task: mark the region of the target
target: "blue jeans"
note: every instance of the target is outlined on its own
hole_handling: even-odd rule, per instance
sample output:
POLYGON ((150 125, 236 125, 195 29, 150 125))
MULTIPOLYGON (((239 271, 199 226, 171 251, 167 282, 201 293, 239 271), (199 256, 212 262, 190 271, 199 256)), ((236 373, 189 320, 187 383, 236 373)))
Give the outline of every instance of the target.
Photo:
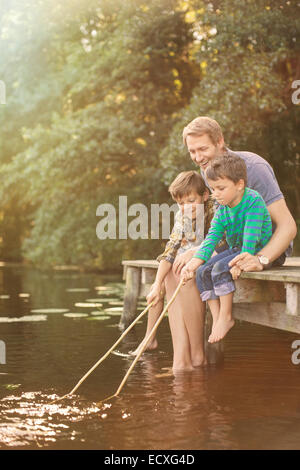
POLYGON ((217 298, 235 291, 235 285, 230 272, 230 268, 228 264, 232 259, 240 253, 240 248, 234 248, 230 249, 227 249, 212 257, 203 265, 198 268, 196 274, 196 283, 202 299, 204 301, 217 298))

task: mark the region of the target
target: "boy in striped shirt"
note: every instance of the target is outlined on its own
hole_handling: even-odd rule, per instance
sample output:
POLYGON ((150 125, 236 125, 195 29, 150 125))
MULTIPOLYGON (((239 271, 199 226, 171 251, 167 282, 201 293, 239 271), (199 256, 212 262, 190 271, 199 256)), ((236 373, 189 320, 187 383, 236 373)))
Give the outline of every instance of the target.
POLYGON ((234 280, 238 278, 241 272, 237 266, 230 268, 228 263, 240 253, 247 252, 253 255, 259 255, 260 250, 267 244, 272 235, 272 225, 270 215, 263 199, 257 191, 247 188, 247 168, 243 159, 234 155, 223 157, 217 157, 206 170, 205 175, 214 197, 220 206, 216 212, 207 235, 194 256, 181 272, 181 277, 185 282, 192 278, 196 270, 196 281, 202 300, 208 302, 213 318, 212 331, 208 341, 212 343, 220 340, 224 337, 234 324, 234 320, 232 316, 232 309, 233 293, 235 289, 234 280), (217 244, 225 232, 229 248, 216 255, 211 257, 217 244))

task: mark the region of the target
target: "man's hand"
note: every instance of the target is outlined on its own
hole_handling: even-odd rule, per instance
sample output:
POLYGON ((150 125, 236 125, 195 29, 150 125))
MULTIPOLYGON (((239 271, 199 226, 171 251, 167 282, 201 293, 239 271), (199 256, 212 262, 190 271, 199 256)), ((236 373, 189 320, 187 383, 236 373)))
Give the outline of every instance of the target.
POLYGON ((184 282, 184 284, 188 281, 194 277, 195 272, 200 265, 203 264, 203 260, 195 258, 194 258, 190 260, 182 270, 181 273, 180 277, 184 282))
POLYGON ((162 298, 162 285, 159 283, 154 283, 151 287, 151 289, 149 293, 146 298, 148 305, 153 301, 153 306, 155 306, 162 298))
POLYGON ((194 254, 194 249, 190 249, 184 253, 178 255, 175 260, 173 264, 173 270, 175 274, 179 275, 184 267, 192 258, 194 254))
POLYGON ((238 255, 229 262, 229 266, 234 267, 232 266, 236 266, 242 271, 248 272, 255 271, 260 271, 264 270, 262 265, 259 261, 257 256, 249 254, 250 253, 244 252, 238 255))
POLYGON ((230 272, 232 276, 233 280, 237 280, 239 277, 241 273, 241 269, 237 266, 236 265, 234 266, 230 269, 230 272))

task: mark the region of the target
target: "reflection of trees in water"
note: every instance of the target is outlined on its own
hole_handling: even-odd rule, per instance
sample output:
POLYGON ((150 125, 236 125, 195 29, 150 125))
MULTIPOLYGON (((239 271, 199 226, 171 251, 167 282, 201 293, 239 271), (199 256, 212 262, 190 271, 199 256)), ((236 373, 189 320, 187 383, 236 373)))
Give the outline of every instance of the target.
MULTIPOLYGON (((10 372, 16 373, 23 385, 31 387, 34 382, 39 388, 41 384, 48 388, 60 382, 63 389, 72 385, 79 375, 95 361, 95 357, 111 345, 111 336, 115 336, 114 329, 108 329, 105 335, 100 322, 88 321, 84 318, 80 323, 73 319, 65 319, 62 313, 48 313, 46 321, 38 322, 10 323, 1 325, 1 339, 5 340, 8 346, 7 355, 7 367, 10 372)), ((32 269, 20 267, 21 268, 4 268, 3 275, 3 288, 10 297, 5 303, 1 311, 2 316, 8 316, 17 317, 30 314, 30 310, 37 308, 65 308, 75 312, 81 309, 74 307, 75 302, 84 301, 89 297, 97 295, 93 287, 106 284, 108 280, 120 281, 118 276, 101 276, 94 274, 85 274, 70 272, 44 272, 32 269), (66 288, 89 287, 91 292, 67 292, 66 288), (19 293, 30 293, 30 298, 20 298, 19 293)), ((86 314, 92 309, 85 309, 86 314)))
MULTIPOLYGON (((75 302, 84 301, 88 298, 97 296, 96 292, 94 289, 95 286, 107 284, 110 276, 104 276, 97 274, 90 274, 69 272, 49 271, 42 271, 30 269, 25 269, 22 277, 23 281, 23 289, 27 292, 31 293, 32 308, 52 307, 59 308, 61 307, 72 308, 75 302), (66 292, 70 288, 81 288, 79 287, 91 288, 90 292, 66 292)), ((110 279, 117 280, 119 276, 111 276, 110 279)))
MULTIPOLYGON (((93 442, 93 448, 138 449, 205 449, 270 448, 281 448, 281 443, 296 448, 300 377, 299 368, 291 363, 291 344, 296 335, 253 325, 237 324, 226 341, 225 362, 222 367, 197 368, 193 371, 174 375, 170 374, 172 363, 172 344, 167 319, 163 320, 158 331, 159 346, 156 351, 144 354, 135 367, 119 397, 111 401, 111 407, 103 410, 97 418, 87 418, 82 427, 82 431, 88 442, 93 442)), ((119 337, 121 333, 117 327, 118 317, 114 316, 106 322, 64 318, 62 314, 49 314, 45 322, 1 324, 1 338, 7 344, 7 363, 1 371, 10 372, 8 377, 3 376, 4 383, 22 384, 16 393, 35 390, 62 395, 70 390, 90 367, 104 354, 119 337)), ((3 293, 11 295, 9 299, 1 301, 1 316, 19 316, 28 314, 31 308, 52 307, 64 307, 72 309, 73 303, 98 296, 89 292, 66 292, 66 288, 91 287, 102 285, 109 279, 93 274, 85 275, 72 272, 41 272, 26 268, 8 269, 1 270, 3 293), (21 291, 32 294, 28 302, 17 296, 21 291)), ((110 355, 78 390, 78 397, 95 402, 115 392, 134 358, 119 357, 110 355)), ((145 322, 132 331, 119 349, 126 352, 136 346, 144 335, 145 322)), ((3 387, 0 394, 8 392, 3 387)))

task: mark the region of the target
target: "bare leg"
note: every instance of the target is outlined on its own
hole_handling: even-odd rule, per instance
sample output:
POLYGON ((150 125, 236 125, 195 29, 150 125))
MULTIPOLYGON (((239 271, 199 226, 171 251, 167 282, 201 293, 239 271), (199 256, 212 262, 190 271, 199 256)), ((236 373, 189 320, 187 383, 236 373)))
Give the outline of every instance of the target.
MULTIPOLYGON (((172 339, 173 349, 173 372, 184 370, 193 370, 193 367, 191 357, 189 340, 187 330, 184 323, 181 308, 179 296, 180 296, 180 291, 169 309, 168 316, 172 339)), ((176 288, 176 282, 171 270, 165 281, 167 296, 167 300, 170 299, 176 288)))
POLYGON ((219 318, 220 310, 220 302, 219 298, 217 299, 211 299, 207 301, 211 312, 213 321, 212 330, 213 330, 219 318))
POLYGON ((208 340, 211 344, 218 341, 225 337, 228 332, 234 325, 234 320, 232 316, 232 312, 233 292, 220 297, 220 309, 219 316, 215 324, 212 329, 212 332, 208 340))
MULTIPOLYGON (((151 331, 163 309, 164 303, 163 299, 161 299, 155 306, 150 308, 148 313, 147 324, 146 332, 144 338, 145 339, 151 331)), ((145 350, 152 350, 157 348, 158 344, 155 334, 154 335, 149 341, 147 345, 145 350)), ((141 346, 141 342, 140 344, 135 350, 131 352, 132 355, 136 355, 140 352, 141 346)))
MULTIPOLYGON (((205 363, 204 352, 204 321, 205 307, 201 299, 194 281, 190 281, 187 285, 182 287, 169 311, 169 322, 171 331, 173 346, 173 371, 180 370, 192 370, 194 366, 198 366, 205 363)), ((167 297, 169 299, 179 283, 179 277, 170 271, 165 281, 167 297)))
POLYGON ((206 361, 204 351, 204 335, 205 313, 205 304, 201 299, 195 280, 191 280, 182 288, 180 297, 181 309, 185 325, 188 333, 190 345, 191 357, 193 366, 200 366, 206 364, 206 361))

